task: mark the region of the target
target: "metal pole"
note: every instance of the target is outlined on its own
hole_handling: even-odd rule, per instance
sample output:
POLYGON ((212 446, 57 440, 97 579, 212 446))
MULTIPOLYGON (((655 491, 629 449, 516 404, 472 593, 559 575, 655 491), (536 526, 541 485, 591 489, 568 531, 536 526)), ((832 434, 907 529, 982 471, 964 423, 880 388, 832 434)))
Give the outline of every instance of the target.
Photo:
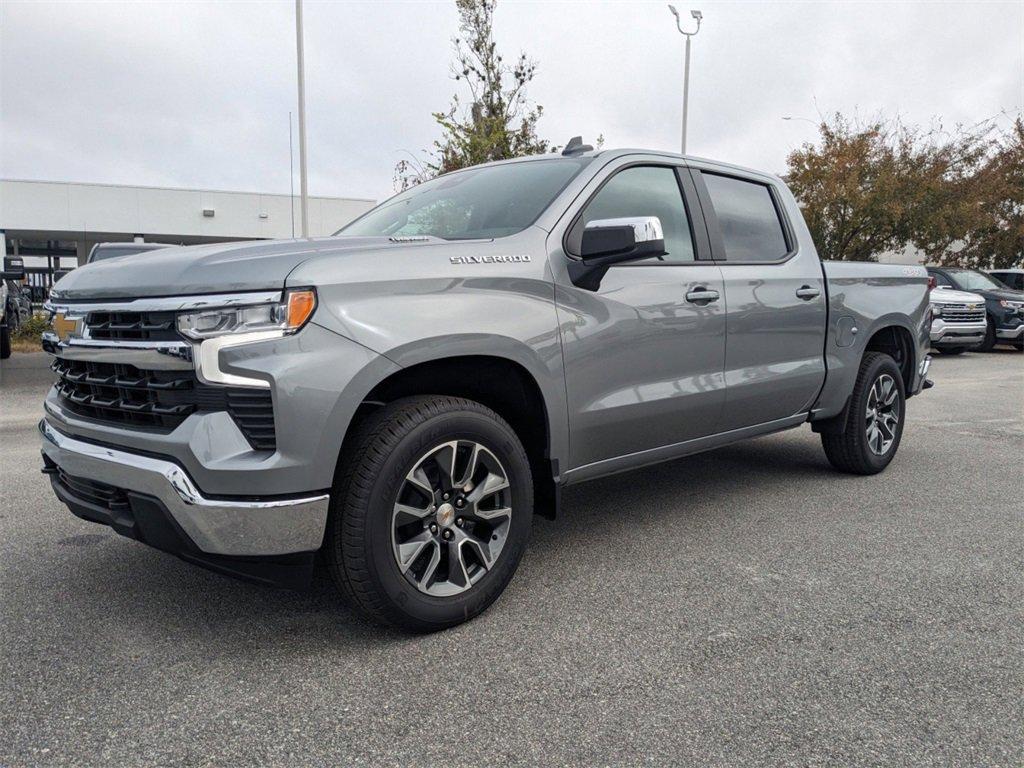
POLYGON ((690 62, 691 36, 686 34, 683 101, 682 130, 681 150, 682 154, 686 155, 687 135, 688 103, 688 89, 690 62))
POLYGON ((702 19, 702 12, 698 10, 691 10, 690 15, 696 22, 696 28, 692 33, 684 30, 679 12, 673 4, 667 5, 675 19, 678 32, 686 37, 685 46, 684 81, 683 96, 683 103, 681 133, 681 151, 685 156, 687 149, 688 98, 691 43, 691 38, 699 32, 702 19))
POLYGON ((292 113, 289 111, 289 158, 290 180, 290 202, 291 224, 291 236, 294 240, 295 234, 295 221, 294 198, 294 170, 293 149, 292 126, 292 113))
POLYGON ((298 75, 298 113, 300 156, 300 187, 301 209, 301 230, 303 238, 309 238, 308 217, 307 151, 306 146, 304 65, 302 6, 302 0, 296 0, 297 61, 298 75))

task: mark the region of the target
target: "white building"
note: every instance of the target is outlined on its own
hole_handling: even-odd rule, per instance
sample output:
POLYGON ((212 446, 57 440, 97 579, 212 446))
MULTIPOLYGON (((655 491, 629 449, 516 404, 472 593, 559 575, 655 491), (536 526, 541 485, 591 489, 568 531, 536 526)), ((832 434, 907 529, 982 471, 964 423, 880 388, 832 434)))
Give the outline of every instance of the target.
MULTIPOLYGON (((32 285, 48 288, 53 269, 69 269, 84 263, 92 246, 98 242, 151 241, 185 245, 245 239, 288 238, 301 233, 299 198, 287 195, 207 190, 0 179, 0 253, 22 256, 32 285)), ((310 236, 328 236, 376 204, 373 199, 312 197, 308 199, 310 236)))

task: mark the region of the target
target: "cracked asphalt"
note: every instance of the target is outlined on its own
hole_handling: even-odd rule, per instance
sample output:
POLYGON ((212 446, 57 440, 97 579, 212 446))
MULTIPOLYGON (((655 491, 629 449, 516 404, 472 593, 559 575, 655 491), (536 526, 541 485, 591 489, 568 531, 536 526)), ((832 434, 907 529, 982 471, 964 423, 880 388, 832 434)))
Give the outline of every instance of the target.
POLYGON ((1008 351, 936 358, 931 371, 937 387, 908 402, 909 420, 898 457, 884 474, 870 478, 842 476, 829 469, 816 436, 804 428, 567 490, 561 520, 536 520, 531 546, 509 590, 487 613, 465 626, 423 638, 398 634, 364 622, 344 607, 324 579, 306 594, 257 587, 209 573, 74 517, 54 499, 40 466, 35 426, 50 377, 40 356, 18 355, 4 363, 0 385, 0 766, 561 765, 1021 766, 1024 755, 1024 355, 1008 351))

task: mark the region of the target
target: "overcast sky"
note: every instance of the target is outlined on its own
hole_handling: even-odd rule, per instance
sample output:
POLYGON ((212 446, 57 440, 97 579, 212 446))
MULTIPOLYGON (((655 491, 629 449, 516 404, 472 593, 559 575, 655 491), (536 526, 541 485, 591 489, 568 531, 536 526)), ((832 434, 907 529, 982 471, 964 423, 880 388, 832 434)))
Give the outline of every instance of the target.
MULTIPOLYGON (((289 190, 288 113, 296 104, 294 6, 292 2, 0 2, 0 177, 284 192, 289 190)), ((814 119, 821 113, 898 113, 908 122, 969 123, 1024 108, 1024 2, 843 3, 707 2, 691 5, 675 0, 679 8, 701 7, 705 22, 693 45, 689 152, 781 173, 787 152, 816 134, 810 123, 781 121, 783 114, 814 119)), ((305 3, 310 194, 384 198, 392 193, 393 166, 408 152, 418 153, 439 135, 429 113, 445 108, 458 84, 450 80, 451 41, 458 24, 453 2, 316 2, 305 3)), ((545 108, 540 134, 559 145, 578 133, 588 141, 603 133, 607 147, 679 148, 683 44, 664 2, 523 2, 500 0, 494 23, 499 47, 509 59, 524 50, 540 64, 529 95, 545 108)))

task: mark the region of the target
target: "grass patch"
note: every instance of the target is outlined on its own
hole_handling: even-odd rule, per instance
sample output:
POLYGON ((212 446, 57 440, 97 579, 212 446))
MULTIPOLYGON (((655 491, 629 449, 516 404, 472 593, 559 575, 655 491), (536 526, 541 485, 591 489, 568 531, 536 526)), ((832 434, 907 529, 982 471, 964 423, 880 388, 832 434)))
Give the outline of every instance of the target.
POLYGON ((42 333, 50 328, 49 322, 44 314, 36 313, 15 332, 11 336, 11 347, 14 352, 37 352, 42 351, 41 340, 42 333))

